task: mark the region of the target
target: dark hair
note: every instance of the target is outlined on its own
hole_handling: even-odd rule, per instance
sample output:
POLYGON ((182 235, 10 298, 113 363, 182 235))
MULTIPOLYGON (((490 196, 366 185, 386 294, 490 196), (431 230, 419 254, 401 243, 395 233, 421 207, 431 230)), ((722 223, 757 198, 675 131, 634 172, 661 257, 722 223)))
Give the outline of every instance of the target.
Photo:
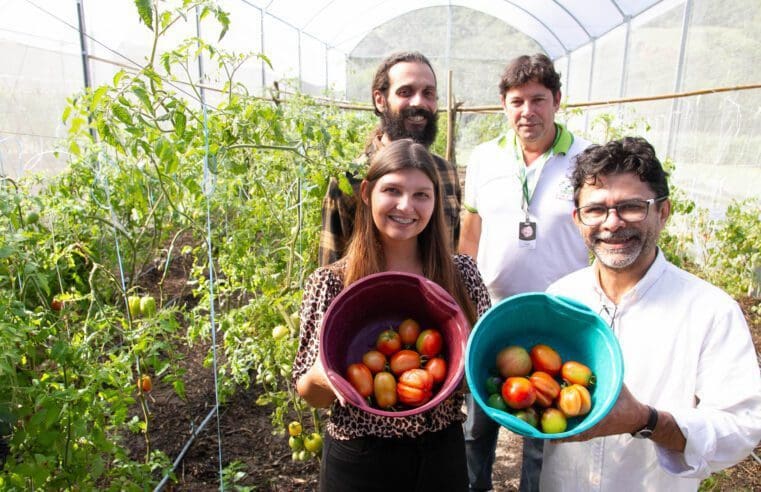
POLYGON ((382 115, 375 105, 375 99, 374 94, 376 90, 387 96, 390 83, 388 72, 394 65, 404 62, 419 63, 427 65, 433 74, 434 78, 434 82, 436 82, 436 77, 435 72, 429 60, 422 53, 415 51, 404 51, 391 54, 383 60, 377 69, 371 87, 371 100, 376 116, 382 115))
MULTIPOLYGON (((366 179, 366 192, 370 194, 380 178, 390 173, 408 169, 417 169, 424 173, 433 183, 435 198, 434 210, 431 219, 417 239, 422 262, 424 276, 438 284, 451 294, 461 307, 467 318, 473 324, 476 320, 476 311, 464 285, 463 281, 453 261, 447 237, 448 232, 444 216, 440 181, 433 158, 425 146, 410 139, 399 139, 388 144, 372 156, 366 179)), ((372 214, 372 203, 366 204, 360 195, 357 199, 354 230, 347 248, 344 281, 345 287, 368 275, 384 271, 384 254, 372 214)))
POLYGON ((503 72, 499 84, 500 94, 503 98, 511 88, 518 87, 530 82, 535 81, 543 85, 552 92, 553 96, 557 96, 561 87, 560 75, 555 69, 552 61, 544 54, 538 53, 533 55, 524 55, 514 59, 509 63, 503 72))
POLYGON ((574 170, 570 178, 574 189, 574 200, 577 207, 580 190, 584 184, 595 185, 600 177, 617 174, 632 173, 637 175, 641 181, 647 183, 657 197, 669 196, 668 174, 663 168, 652 145, 642 137, 625 137, 619 140, 614 140, 602 145, 591 145, 577 156, 574 170))

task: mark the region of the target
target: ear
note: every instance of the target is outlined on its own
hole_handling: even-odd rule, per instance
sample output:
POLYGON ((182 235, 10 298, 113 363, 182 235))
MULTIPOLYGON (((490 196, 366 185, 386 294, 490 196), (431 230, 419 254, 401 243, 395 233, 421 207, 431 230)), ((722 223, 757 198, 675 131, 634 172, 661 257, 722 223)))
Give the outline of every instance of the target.
POLYGON ((666 199, 661 203, 661 207, 658 211, 659 221, 661 228, 665 227, 665 225, 670 215, 671 211, 671 203, 670 199, 666 199))
POLYGON ((559 89, 553 97, 553 105, 556 111, 559 110, 560 104, 562 98, 562 94, 560 90, 559 89))
POLYGON ((506 108, 506 95, 500 95, 500 103, 503 110, 507 109, 506 108))
POLYGON ((379 90, 373 90, 373 98, 375 107, 379 112, 383 113, 386 109, 386 98, 384 94, 379 90))
POLYGON ((370 206, 369 185, 367 181, 368 180, 363 180, 360 185, 360 194, 362 201, 366 204, 364 205, 370 206))

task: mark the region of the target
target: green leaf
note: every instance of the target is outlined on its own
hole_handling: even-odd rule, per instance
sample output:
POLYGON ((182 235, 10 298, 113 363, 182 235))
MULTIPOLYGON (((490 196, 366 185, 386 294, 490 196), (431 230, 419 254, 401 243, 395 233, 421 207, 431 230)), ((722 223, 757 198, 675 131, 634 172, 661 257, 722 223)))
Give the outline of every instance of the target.
POLYGON ((93 93, 92 99, 90 105, 90 112, 94 111, 98 106, 103 97, 108 91, 108 87, 104 85, 96 89, 93 93))
POLYGON ((221 41, 227 32, 229 28, 230 23, 230 19, 228 13, 224 11, 219 7, 215 12, 216 18, 218 22, 222 25, 222 29, 219 36, 218 41, 221 41))
POLYGON ((153 30, 152 22, 153 18, 153 10, 151 0, 134 0, 140 18, 145 24, 149 29, 153 30))
POLYGON ((173 122, 175 130, 175 134, 179 137, 182 137, 185 131, 186 123, 186 117, 183 111, 175 111, 173 114, 173 122))
POLYGON ((354 193, 352 186, 345 174, 340 175, 338 180, 339 188, 343 193, 349 196, 353 195, 354 193))
POLYGON ((153 115, 153 107, 147 92, 143 87, 139 86, 132 87, 132 92, 135 93, 138 98, 147 110, 153 115))
POLYGON ((117 119, 126 124, 131 126, 133 124, 132 117, 129 111, 123 106, 115 103, 112 107, 112 111, 117 119))

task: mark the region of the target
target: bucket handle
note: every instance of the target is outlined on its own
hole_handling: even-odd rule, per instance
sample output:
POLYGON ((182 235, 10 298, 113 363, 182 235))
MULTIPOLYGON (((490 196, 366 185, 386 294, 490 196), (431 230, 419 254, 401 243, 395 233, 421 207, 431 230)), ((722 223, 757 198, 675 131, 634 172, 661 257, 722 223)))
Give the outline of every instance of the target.
POLYGON ((553 300, 563 305, 567 308, 578 312, 584 315, 590 315, 597 316, 597 314, 590 308, 586 305, 578 301, 565 296, 557 295, 551 295, 553 300))
POLYGON ((436 305, 442 306, 446 306, 450 312, 455 312, 459 310, 459 306, 449 295, 445 296, 446 292, 437 284, 423 277, 419 277, 416 279, 426 298, 433 298, 436 305))

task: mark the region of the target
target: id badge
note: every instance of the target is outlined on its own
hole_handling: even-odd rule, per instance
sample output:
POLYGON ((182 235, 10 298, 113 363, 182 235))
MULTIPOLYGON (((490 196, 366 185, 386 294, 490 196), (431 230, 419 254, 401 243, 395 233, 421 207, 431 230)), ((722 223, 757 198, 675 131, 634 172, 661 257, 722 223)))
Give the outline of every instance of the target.
POLYGON ((536 222, 524 221, 519 223, 518 232, 519 246, 520 248, 535 249, 536 245, 536 222))

